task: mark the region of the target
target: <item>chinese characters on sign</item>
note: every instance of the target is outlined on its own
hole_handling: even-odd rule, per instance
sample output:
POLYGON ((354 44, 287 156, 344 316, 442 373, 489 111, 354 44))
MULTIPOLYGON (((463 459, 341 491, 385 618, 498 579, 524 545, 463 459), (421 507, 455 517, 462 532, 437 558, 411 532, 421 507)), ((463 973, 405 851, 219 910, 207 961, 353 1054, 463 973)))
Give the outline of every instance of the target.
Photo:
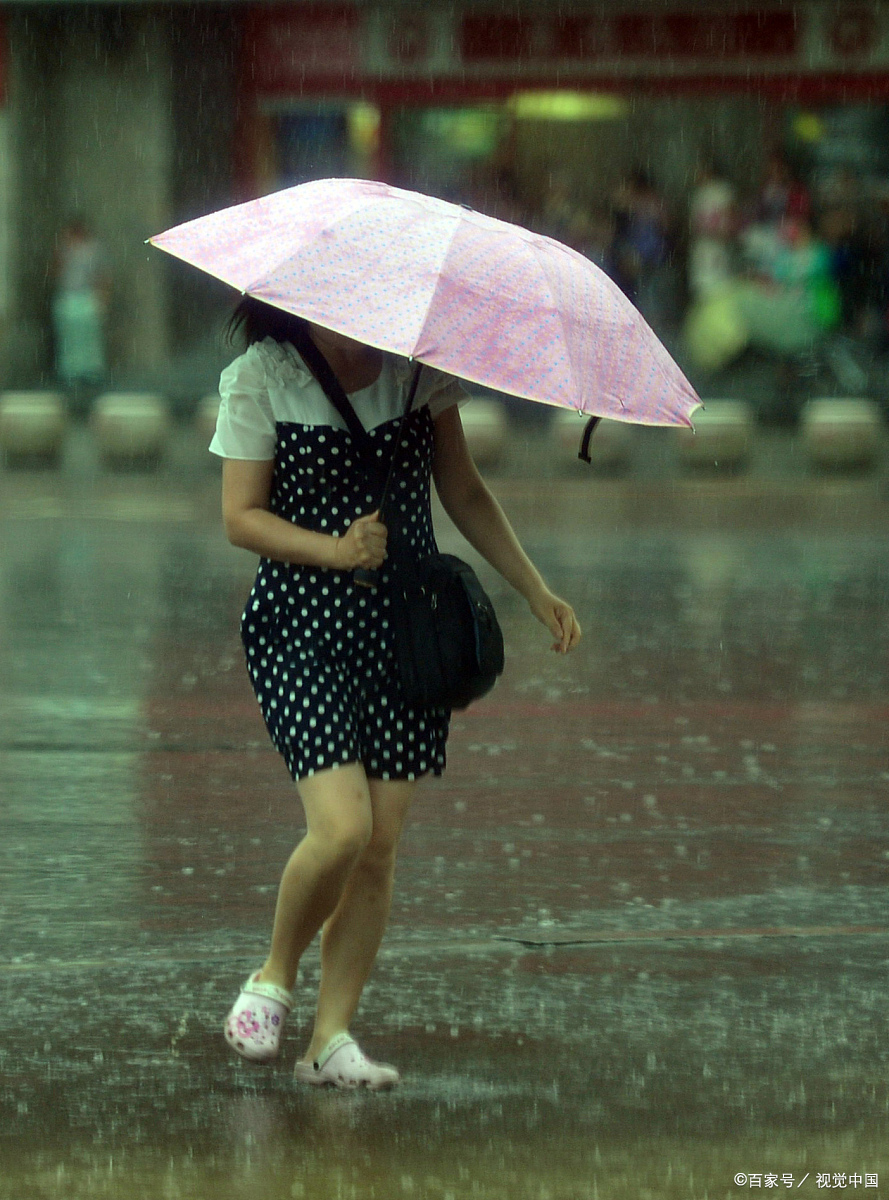
POLYGON ((464 14, 460 42, 462 61, 471 62, 527 58, 532 55, 560 59, 596 57, 641 58, 656 57, 724 59, 758 57, 770 58, 791 56, 797 51, 798 29, 794 12, 737 12, 733 13, 681 12, 660 15, 633 13, 594 15, 542 15, 464 14))

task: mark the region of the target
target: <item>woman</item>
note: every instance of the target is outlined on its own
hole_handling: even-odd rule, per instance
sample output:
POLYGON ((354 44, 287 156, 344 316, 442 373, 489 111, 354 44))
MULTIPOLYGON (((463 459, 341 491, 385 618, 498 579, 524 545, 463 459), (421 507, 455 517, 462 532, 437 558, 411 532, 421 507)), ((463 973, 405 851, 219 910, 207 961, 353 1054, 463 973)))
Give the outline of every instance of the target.
POLYGON ((407 362, 247 297, 234 316, 233 327, 242 329, 249 348, 222 373, 220 415, 211 450, 223 457, 223 519, 230 542, 262 556, 240 627, 252 681, 272 740, 285 759, 306 812, 307 832, 283 870, 268 958, 245 984, 225 1023, 229 1045, 249 1060, 275 1058, 301 956, 321 927, 321 979, 312 1037, 295 1071, 296 1079, 316 1085, 390 1087, 399 1081, 396 1069, 367 1059, 347 1032, 388 922, 398 839, 420 776, 444 769, 449 713, 442 709, 412 709, 404 702, 395 676, 387 615, 387 540, 391 531, 413 555, 435 550, 429 498, 430 474, 446 511, 466 538, 528 601, 532 612, 555 636, 554 650, 565 654, 579 641, 580 630, 571 607, 551 592, 529 560, 468 454, 456 405, 466 396, 453 378, 424 366, 414 408, 402 429, 392 481, 394 529, 388 530, 374 510, 376 498, 345 426, 298 352, 310 338, 329 363, 386 464, 390 461, 411 367, 407 362), (355 585, 355 568, 382 569, 376 591, 355 585))
POLYGON ((615 231, 613 250, 614 279, 647 320, 656 330, 663 327, 669 306, 665 304, 665 291, 670 253, 669 221, 666 207, 653 182, 646 172, 638 169, 631 172, 618 188, 612 208, 615 231))
POLYGON ((689 208, 689 232, 690 236, 688 274, 689 286, 693 299, 700 301, 716 295, 732 282, 734 273, 733 250, 737 227, 737 217, 735 189, 714 159, 704 158, 699 165, 695 189, 692 195, 689 208))
POLYGON ((85 220, 79 216, 71 219, 62 231, 55 266, 55 289, 52 308, 55 339, 56 372, 63 385, 69 388, 100 384, 106 372, 104 337, 104 323, 110 297, 110 281, 106 267, 104 251, 85 220))

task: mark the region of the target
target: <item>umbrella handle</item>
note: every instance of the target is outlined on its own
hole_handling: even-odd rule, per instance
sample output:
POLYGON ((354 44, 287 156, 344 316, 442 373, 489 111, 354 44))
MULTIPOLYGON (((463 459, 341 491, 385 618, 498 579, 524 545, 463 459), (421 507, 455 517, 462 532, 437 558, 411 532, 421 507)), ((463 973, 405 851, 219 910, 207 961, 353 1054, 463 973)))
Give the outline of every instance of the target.
POLYGON ((577 457, 588 464, 592 463, 589 451, 590 441, 601 418, 598 416, 591 416, 585 427, 579 452, 577 457))
POLYGON ((375 590, 379 582, 379 571, 363 568, 356 568, 353 572, 353 580, 359 586, 375 590))

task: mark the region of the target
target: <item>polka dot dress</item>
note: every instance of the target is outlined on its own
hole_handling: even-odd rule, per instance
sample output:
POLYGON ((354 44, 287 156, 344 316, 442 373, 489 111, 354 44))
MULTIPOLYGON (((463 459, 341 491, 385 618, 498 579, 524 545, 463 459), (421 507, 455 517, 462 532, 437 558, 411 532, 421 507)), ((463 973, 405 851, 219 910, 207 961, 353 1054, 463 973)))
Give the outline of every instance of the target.
MULTIPOLYGON (((406 703, 396 674, 389 617, 391 573, 384 564, 376 591, 355 585, 351 574, 262 559, 240 624, 249 673, 270 734, 295 780, 347 763, 362 762, 369 777, 387 780, 411 780, 431 771, 439 776, 444 768, 449 710, 413 708, 406 703)), ((336 536, 344 535, 353 521, 373 510, 375 501, 350 434, 334 427, 278 421, 271 511, 305 528, 336 536)), ((433 421, 427 406, 411 413, 402 428, 386 515, 391 539, 418 556, 435 551, 429 488, 433 443, 433 421)), ((382 462, 390 461, 399 421, 390 420, 368 431, 382 462)))

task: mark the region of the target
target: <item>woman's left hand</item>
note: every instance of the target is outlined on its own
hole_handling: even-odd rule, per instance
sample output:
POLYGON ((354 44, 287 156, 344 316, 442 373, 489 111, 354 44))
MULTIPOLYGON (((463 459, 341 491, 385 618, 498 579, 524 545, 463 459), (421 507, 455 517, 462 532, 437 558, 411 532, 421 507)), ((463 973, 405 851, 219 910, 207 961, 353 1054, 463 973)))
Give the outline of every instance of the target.
POLYGON ((581 637, 581 629, 571 606, 548 590, 545 590, 529 599, 529 605, 534 616, 546 626, 557 640, 552 647, 555 652, 565 654, 577 645, 581 637))

